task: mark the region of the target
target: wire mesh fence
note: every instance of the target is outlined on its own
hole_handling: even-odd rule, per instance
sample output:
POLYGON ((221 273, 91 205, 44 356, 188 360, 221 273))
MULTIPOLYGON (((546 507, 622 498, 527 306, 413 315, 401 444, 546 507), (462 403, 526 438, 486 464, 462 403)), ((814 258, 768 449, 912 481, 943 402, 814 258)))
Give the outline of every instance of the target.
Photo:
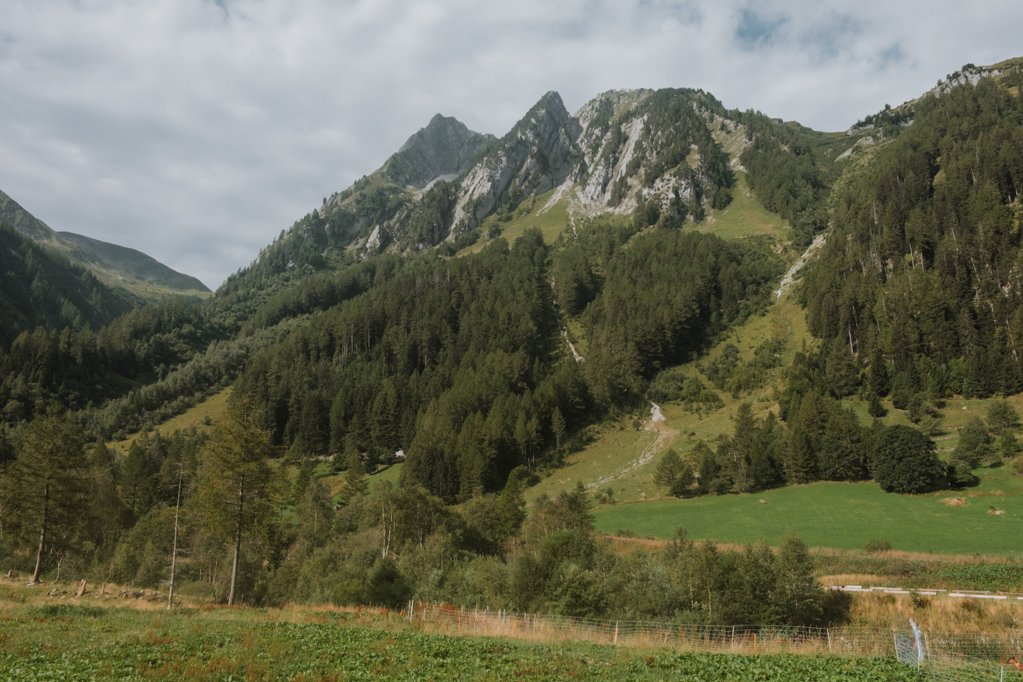
POLYGON ((1023 665, 1017 661, 1023 646, 1023 632, 1007 631, 1000 633, 948 633, 921 631, 914 626, 914 630, 895 633, 896 655, 900 661, 919 668, 927 679, 939 681, 950 680, 998 680, 1002 682, 1023 682, 1023 665))
POLYGON ((908 665, 919 668, 927 680, 998 680, 1002 682, 1023 682, 1023 670, 1010 662, 1023 653, 1023 631, 963 634, 863 627, 839 627, 833 628, 790 626, 714 625, 665 622, 616 620, 517 613, 500 610, 472 609, 444 604, 410 602, 402 614, 409 622, 452 634, 504 637, 550 642, 579 641, 639 647, 670 647, 682 650, 752 654, 785 653, 879 657, 896 657, 908 665))
POLYGON ((411 602, 404 613, 411 623, 429 624, 433 628, 453 633, 508 637, 546 641, 583 641, 634 646, 668 646, 684 650, 721 651, 740 653, 824 653, 869 656, 891 656, 893 652, 892 631, 876 628, 831 628, 788 626, 709 625, 663 622, 615 620, 515 613, 501 610, 469 609, 440 604, 423 604, 411 602))

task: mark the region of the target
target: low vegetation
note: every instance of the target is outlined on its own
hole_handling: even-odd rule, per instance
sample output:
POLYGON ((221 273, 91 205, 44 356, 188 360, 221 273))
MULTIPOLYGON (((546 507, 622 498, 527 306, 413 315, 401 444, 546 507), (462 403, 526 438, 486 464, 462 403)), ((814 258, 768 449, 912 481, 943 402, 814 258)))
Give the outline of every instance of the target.
POLYGON ((26 594, 25 588, 0 587, 0 626, 4 633, 0 667, 6 680, 172 679, 306 679, 335 680, 368 679, 502 679, 547 680, 571 678, 657 680, 665 678, 791 680, 919 680, 918 671, 889 659, 802 656, 790 654, 745 655, 681 652, 666 648, 641 649, 560 641, 554 645, 505 639, 453 636, 413 628, 398 616, 372 610, 300 609, 272 610, 182 608, 171 613, 97 604, 87 598, 70 602, 26 594))

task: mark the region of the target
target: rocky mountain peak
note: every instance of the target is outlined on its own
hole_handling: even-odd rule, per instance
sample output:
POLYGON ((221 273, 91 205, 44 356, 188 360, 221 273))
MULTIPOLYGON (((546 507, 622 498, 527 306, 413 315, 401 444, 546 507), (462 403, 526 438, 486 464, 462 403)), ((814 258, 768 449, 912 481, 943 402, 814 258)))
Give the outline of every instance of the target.
POLYGON ((453 117, 446 117, 438 113, 430 121, 427 126, 414 133, 385 164, 384 172, 389 179, 400 185, 412 186, 421 189, 439 177, 457 175, 464 171, 476 158, 492 137, 474 132, 453 117))
POLYGON ((462 181, 454 212, 452 237, 475 227, 503 201, 545 192, 562 184, 572 173, 582 156, 578 144, 581 128, 579 122, 569 114, 558 92, 550 91, 543 95, 539 100, 499 143, 495 149, 471 168, 462 181))
POLYGON ((578 122, 567 110, 560 95, 555 91, 547 91, 516 125, 505 139, 533 131, 551 131, 558 129, 566 131, 573 140, 578 137, 581 130, 578 122))

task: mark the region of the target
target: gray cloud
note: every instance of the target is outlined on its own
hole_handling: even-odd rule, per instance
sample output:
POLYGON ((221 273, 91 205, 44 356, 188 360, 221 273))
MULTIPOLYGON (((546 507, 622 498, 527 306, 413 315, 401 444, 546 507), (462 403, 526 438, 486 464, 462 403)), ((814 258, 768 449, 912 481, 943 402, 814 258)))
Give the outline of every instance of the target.
POLYGON ((991 0, 981 9, 939 0, 921 8, 878 0, 803 2, 792 0, 697 2, 662 0, 564 0, 482 4, 465 0, 296 0, 272 3, 261 0, 51 0, 6 0, 0 32, 0 83, 4 104, 0 120, 0 187, 52 226, 138 248, 215 286, 324 197, 371 171, 436 112, 452 115, 481 132, 504 133, 545 90, 557 89, 572 109, 606 89, 629 87, 701 87, 731 107, 752 108, 823 129, 841 129, 866 114, 917 95, 966 62, 989 64, 1015 55, 1023 9, 1015 0, 991 0))

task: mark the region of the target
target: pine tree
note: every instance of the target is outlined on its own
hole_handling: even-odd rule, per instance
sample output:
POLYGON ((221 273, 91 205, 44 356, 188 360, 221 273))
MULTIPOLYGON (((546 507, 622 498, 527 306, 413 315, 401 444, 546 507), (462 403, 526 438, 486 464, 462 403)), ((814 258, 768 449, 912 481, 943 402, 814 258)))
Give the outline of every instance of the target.
POLYGON ((560 454, 562 441, 566 428, 566 421, 559 408, 556 405, 552 410, 550 423, 552 433, 555 438, 556 449, 560 454))
POLYGON ((88 509, 85 485, 88 464, 78 428, 64 416, 53 412, 32 421, 26 429, 17 450, 16 459, 12 462, 3 479, 3 510, 10 526, 18 531, 22 542, 35 544, 35 562, 30 584, 39 583, 47 553, 60 553, 74 542, 88 509))
POLYGON ((971 417, 961 429, 958 444, 953 454, 953 458, 963 462, 971 468, 975 468, 991 455, 992 438, 983 421, 976 417, 971 417))
POLYGON ((274 453, 269 433, 259 422, 256 413, 247 406, 236 404, 231 407, 228 417, 218 425, 205 445, 201 454, 198 486, 197 509, 202 524, 210 531, 231 542, 232 560, 228 604, 233 605, 236 599, 238 573, 243 537, 266 519, 271 509, 271 497, 273 477, 268 461, 274 453))

